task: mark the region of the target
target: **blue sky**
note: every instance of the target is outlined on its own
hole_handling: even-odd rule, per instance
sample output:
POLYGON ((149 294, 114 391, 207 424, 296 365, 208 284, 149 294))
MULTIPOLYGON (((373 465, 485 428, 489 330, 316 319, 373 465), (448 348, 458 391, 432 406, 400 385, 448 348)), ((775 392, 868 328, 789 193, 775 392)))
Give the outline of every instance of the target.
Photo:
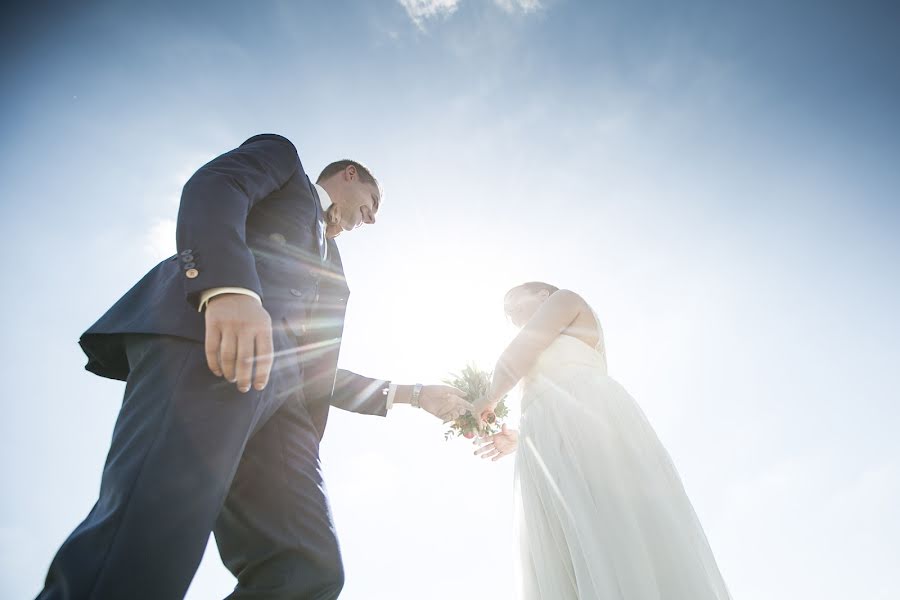
MULTIPOLYGON (((0 219, 8 285, 1 304, 7 415, 0 427, 0 474, 7 485, 0 506, 0 591, 5 598, 34 595, 55 549, 93 504, 122 385, 85 374, 76 337, 142 274, 174 248, 173 224, 181 185, 200 164, 257 132, 274 131, 291 137, 311 173, 338 157, 356 157, 371 166, 386 188, 379 224, 340 239, 352 295, 342 361, 348 368, 401 381, 436 381, 471 358, 488 365, 512 334, 501 315, 502 292, 520 280, 545 279, 580 292, 595 306, 606 329, 611 373, 635 395, 674 457, 735 598, 895 599, 900 592, 893 570, 900 559, 900 451, 895 370, 898 358, 900 134, 900 9, 888 2, 685 3, 500 0, 386 0, 378 2, 54 3, 10 9, 1 27, 0 219)), ((509 599, 511 462, 485 465, 471 458, 465 445, 443 443, 440 425, 402 406, 384 421, 339 413, 330 421, 323 454, 348 571, 347 598, 455 598, 466 588, 509 599), (460 533, 469 523, 494 521, 477 539, 460 533)), ((225 595, 233 583, 211 547, 188 597, 199 599, 225 595)))

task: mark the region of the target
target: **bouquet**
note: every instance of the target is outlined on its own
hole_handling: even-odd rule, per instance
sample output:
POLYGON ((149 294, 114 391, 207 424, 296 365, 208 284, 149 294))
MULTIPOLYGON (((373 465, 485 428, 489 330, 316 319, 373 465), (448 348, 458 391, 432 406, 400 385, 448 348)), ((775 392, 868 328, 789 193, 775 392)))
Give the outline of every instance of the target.
MULTIPOLYGON (((470 412, 456 419, 445 433, 445 440, 460 436, 470 439, 476 436, 482 437, 495 434, 500 431, 501 420, 508 415, 508 408, 505 402, 505 394, 492 411, 484 415, 484 420, 480 425, 477 416, 470 412)), ((478 369, 474 364, 468 363, 459 374, 451 374, 449 379, 444 380, 445 384, 455 387, 466 393, 467 399, 474 404, 484 399, 489 392, 491 381, 491 373, 478 369)))

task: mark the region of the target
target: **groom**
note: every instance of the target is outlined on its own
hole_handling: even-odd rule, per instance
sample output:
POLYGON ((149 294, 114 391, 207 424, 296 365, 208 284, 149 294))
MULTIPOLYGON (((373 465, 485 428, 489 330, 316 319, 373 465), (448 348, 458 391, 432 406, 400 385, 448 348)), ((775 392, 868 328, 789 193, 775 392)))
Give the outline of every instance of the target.
POLYGON ((281 135, 257 135, 198 169, 183 189, 177 224, 177 255, 158 264, 81 337, 80 343, 88 358, 87 369, 101 376, 128 381, 103 474, 97 504, 60 548, 49 569, 40 600, 91 599, 165 600, 183 597, 201 560, 210 532, 214 532, 222 559, 238 581, 232 599, 336 599, 344 582, 341 559, 321 472, 319 449, 330 405, 363 414, 384 415, 395 401, 420 406, 444 420, 454 418, 472 407, 448 386, 400 386, 337 369, 348 290, 334 236, 374 222, 381 202, 380 186, 368 170, 355 161, 340 161, 325 167, 315 184, 308 178, 292 143, 281 135))

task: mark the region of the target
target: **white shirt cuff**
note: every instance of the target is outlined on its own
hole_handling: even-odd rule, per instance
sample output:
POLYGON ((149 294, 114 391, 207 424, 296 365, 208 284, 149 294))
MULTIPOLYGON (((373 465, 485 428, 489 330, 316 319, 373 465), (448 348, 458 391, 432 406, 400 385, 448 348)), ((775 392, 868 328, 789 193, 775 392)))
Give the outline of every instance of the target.
POLYGON ((226 293, 243 294, 254 298, 261 303, 261 297, 255 292, 246 288, 236 287, 218 287, 216 288, 211 288, 201 293, 200 301, 198 309, 198 312, 202 312, 209 300, 215 296, 226 293))
POLYGON ((393 404, 398 385, 393 383, 389 383, 389 389, 386 402, 386 410, 390 410, 393 404))

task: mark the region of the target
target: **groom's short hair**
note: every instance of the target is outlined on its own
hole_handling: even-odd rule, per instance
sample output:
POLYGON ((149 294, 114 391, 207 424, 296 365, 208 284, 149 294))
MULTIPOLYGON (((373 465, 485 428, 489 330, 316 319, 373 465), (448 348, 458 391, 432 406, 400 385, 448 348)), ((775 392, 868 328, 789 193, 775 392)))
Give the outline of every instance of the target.
POLYGON ((343 159, 331 163, 322 170, 316 181, 318 184, 334 175, 343 171, 350 166, 354 166, 358 172, 360 180, 364 183, 372 184, 380 188, 378 182, 372 174, 370 170, 360 163, 356 161, 348 159, 343 159))
POLYGON ((559 291, 559 288, 548 283, 536 281, 528 282, 516 286, 508 291, 507 294, 517 289, 524 289, 530 293, 536 293, 546 289, 551 295, 559 291))

